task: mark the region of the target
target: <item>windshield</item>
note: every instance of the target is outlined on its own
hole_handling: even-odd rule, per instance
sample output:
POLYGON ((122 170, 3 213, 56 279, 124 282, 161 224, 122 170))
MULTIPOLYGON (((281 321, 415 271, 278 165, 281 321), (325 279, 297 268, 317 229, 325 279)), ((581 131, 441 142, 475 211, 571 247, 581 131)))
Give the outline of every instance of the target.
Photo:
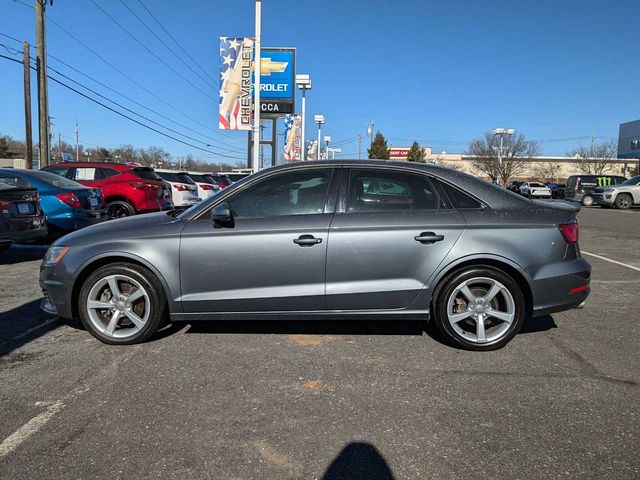
POLYGON ((544 185, 540 183, 535 182, 531 182, 530 184, 529 182, 529 186, 534 187, 544 187, 544 185))
POLYGON ((61 188, 78 188, 82 189, 87 188, 78 183, 65 177, 60 176, 49 172, 41 171, 33 171, 29 172, 29 176, 32 176, 50 185, 61 188))
POLYGON ((621 185, 636 185, 640 183, 640 175, 638 175, 622 182, 621 185))

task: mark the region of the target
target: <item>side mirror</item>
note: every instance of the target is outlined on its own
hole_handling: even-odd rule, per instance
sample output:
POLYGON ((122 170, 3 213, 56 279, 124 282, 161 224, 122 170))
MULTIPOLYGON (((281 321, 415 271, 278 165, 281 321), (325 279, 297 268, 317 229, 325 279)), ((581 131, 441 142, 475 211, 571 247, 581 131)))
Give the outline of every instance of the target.
POLYGON ((223 202, 213 207, 210 213, 211 219, 215 226, 224 227, 234 227, 234 220, 228 202, 223 202))

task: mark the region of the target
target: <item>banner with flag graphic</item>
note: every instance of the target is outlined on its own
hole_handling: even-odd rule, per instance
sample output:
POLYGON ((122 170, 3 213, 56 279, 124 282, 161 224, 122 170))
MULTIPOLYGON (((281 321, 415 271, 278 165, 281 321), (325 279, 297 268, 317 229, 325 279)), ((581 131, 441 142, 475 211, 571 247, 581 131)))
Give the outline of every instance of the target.
POLYGON ((284 155, 284 159, 288 161, 295 161, 302 160, 302 152, 301 135, 302 119, 301 115, 295 114, 290 114, 285 116, 285 136, 284 155))
POLYGON ((252 124, 252 77, 253 39, 246 37, 242 38, 220 37, 220 75, 219 128, 227 130, 251 130, 252 124))

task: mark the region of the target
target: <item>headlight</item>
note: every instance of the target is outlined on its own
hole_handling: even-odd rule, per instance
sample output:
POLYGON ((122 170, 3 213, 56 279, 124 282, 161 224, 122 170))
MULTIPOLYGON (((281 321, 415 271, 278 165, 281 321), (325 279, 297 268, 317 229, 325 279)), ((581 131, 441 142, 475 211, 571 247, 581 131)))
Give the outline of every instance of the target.
POLYGON ((69 250, 69 247, 57 246, 53 246, 48 249, 43 261, 43 266, 53 266, 57 264, 66 254, 69 250))

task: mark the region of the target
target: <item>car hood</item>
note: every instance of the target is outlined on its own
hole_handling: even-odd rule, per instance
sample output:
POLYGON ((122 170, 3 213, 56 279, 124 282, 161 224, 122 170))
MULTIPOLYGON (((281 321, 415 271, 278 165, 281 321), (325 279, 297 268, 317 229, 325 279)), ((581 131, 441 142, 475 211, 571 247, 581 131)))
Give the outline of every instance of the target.
POLYGON ((180 221, 179 219, 168 214, 168 212, 158 212, 110 220, 74 231, 58 239, 54 244, 59 245, 71 246, 75 244, 86 243, 90 242, 94 239, 101 239, 110 238, 117 239, 131 236, 133 231, 137 235, 143 235, 144 232, 156 227, 164 224, 169 225, 180 221))

